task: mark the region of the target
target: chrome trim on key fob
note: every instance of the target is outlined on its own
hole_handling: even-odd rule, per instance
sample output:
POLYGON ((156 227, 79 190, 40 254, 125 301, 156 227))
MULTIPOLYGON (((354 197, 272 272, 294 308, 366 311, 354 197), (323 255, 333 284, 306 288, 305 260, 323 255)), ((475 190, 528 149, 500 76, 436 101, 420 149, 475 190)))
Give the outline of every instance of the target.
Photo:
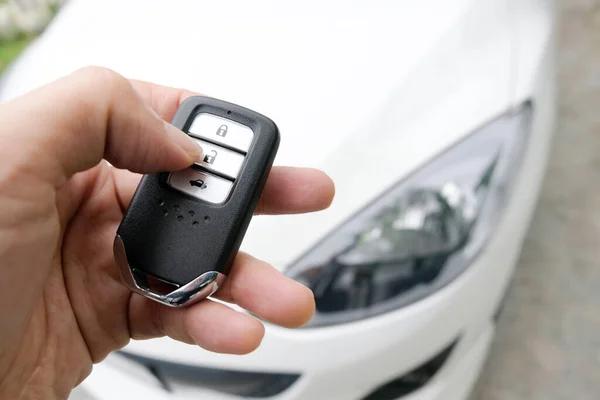
POLYGON ((128 285, 132 289, 136 292, 162 304, 172 307, 178 307, 192 304, 212 295, 224 282, 226 276, 221 273, 214 271, 207 272, 185 285, 180 287, 173 285, 176 289, 164 295, 153 290, 144 283, 144 279, 147 275, 141 271, 132 269, 128 263, 125 248, 121 237, 117 235, 114 242, 114 249, 115 260, 123 279, 128 285))

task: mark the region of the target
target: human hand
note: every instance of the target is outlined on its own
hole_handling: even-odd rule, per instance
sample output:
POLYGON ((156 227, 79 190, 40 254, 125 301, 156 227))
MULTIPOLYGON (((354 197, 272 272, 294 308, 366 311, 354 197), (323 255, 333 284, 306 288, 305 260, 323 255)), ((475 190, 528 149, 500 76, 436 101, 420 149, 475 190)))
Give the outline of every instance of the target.
MULTIPOLYGON (((137 174, 184 169, 201 157, 201 150, 189 137, 163 120, 170 120, 181 102, 193 93, 126 79, 106 69, 86 68, 0 107, 0 399, 34 398, 62 399, 90 373, 93 364, 126 345, 130 340, 167 336, 217 352, 241 354, 254 350, 263 338, 264 328, 260 320, 208 299, 186 308, 178 309, 168 308, 131 292, 121 284, 112 249, 115 233, 140 178, 137 174)), ((309 289, 287 278, 265 263, 240 252, 225 284, 214 296, 245 308, 266 321, 288 327, 296 327, 307 322, 314 312, 314 299, 309 289)), ((308 212, 326 208, 333 198, 334 188, 330 179, 319 170, 277 167, 271 171, 258 209, 259 213, 272 214, 308 212)))

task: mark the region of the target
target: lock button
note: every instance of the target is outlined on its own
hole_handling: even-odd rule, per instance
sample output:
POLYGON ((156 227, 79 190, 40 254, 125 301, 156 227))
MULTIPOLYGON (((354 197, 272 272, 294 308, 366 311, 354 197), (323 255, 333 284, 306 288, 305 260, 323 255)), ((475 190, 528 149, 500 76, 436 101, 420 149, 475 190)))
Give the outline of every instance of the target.
POLYGON ((190 135, 226 146, 240 151, 245 153, 249 150, 254 134, 250 128, 244 125, 234 121, 211 114, 205 113, 200 113, 195 118, 188 131, 190 135))
POLYGON ((204 157, 202 161, 197 163, 196 164, 201 166, 208 170, 224 175, 233 179, 237 177, 245 158, 242 154, 208 142, 195 139, 202 148, 204 153, 204 157))
POLYGON ((228 126, 224 124, 218 128, 218 129, 216 133, 217 136, 226 137, 227 132, 228 130, 228 126))

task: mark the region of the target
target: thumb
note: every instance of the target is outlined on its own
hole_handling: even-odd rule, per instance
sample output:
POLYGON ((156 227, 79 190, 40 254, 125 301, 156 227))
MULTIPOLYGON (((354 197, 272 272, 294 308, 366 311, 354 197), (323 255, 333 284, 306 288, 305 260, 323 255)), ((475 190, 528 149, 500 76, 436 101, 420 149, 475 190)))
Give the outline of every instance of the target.
POLYGON ((127 79, 108 69, 90 67, 78 71, 66 77, 19 98, 0 107, 0 119, 3 123, 0 132, 1 141, 9 145, 1 147, 2 156, 12 158, 17 165, 21 164, 29 170, 34 166, 37 173, 42 174, 58 186, 74 174, 93 167, 104 158, 117 167, 143 173, 184 169, 201 158, 202 150, 196 142, 183 132, 163 120, 146 104, 127 79))

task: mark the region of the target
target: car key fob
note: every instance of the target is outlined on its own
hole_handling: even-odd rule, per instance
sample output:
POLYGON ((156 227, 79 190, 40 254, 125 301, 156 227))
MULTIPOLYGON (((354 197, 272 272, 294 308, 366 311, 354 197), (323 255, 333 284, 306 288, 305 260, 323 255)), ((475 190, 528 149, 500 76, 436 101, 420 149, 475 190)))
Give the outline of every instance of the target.
POLYGON ((279 132, 275 123, 263 115, 236 105, 207 97, 196 96, 185 100, 177 111, 171 123, 197 140, 205 152, 202 160, 184 171, 150 174, 143 177, 118 229, 114 244, 114 255, 124 281, 134 291, 166 305, 176 307, 190 304, 211 295, 222 284, 230 269, 260 197, 279 145, 279 132))

